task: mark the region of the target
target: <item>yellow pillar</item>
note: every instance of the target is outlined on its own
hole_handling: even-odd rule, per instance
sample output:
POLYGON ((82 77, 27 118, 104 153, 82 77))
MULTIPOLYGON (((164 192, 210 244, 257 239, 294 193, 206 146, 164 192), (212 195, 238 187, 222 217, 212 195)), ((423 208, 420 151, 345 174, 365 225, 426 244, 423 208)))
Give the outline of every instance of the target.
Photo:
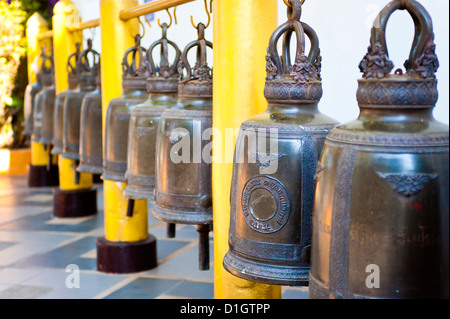
MULTIPOLYGON (((138 5, 138 0, 100 0, 100 24, 102 32, 102 65, 101 72, 103 124, 103 132, 105 132, 105 122, 107 109, 109 104, 112 99, 120 97, 122 90, 122 62, 123 56, 128 48, 134 46, 134 37, 139 31, 139 26, 137 18, 126 21, 119 20, 119 14, 121 10, 131 8, 138 5)), ((104 190, 105 239, 109 241, 118 242, 134 242, 144 240, 148 238, 148 223, 147 218, 148 214, 147 201, 135 201, 132 218, 127 216, 128 200, 122 195, 127 183, 123 183, 104 180, 104 190)))
POLYGON ((32 84, 36 83, 36 75, 35 71, 38 71, 33 69, 34 66, 33 63, 35 60, 41 53, 43 45, 49 46, 51 40, 47 39, 40 41, 38 39, 39 34, 43 33, 49 30, 49 26, 47 22, 39 13, 35 12, 27 21, 26 26, 27 50, 28 79, 28 83, 32 84))
MULTIPOLYGON (((68 29, 74 26, 73 24, 79 22, 77 9, 71 0, 61 0, 54 6, 54 14, 52 19, 53 25, 53 46, 54 50, 55 86, 55 91, 56 95, 68 89, 68 78, 67 63, 69 55, 76 51, 76 43, 82 43, 82 35, 81 31, 72 32, 68 29)), ((72 191, 88 189, 93 186, 93 178, 92 174, 84 173, 80 173, 79 183, 75 184, 76 165, 74 160, 63 158, 60 154, 59 159, 59 167, 60 189, 66 191, 72 191)))
POLYGON ((214 137, 213 149, 222 149, 221 153, 216 150, 213 165, 214 246, 214 276, 215 298, 247 299, 276 299, 281 298, 281 287, 256 283, 238 278, 228 273, 222 266, 223 258, 228 250, 228 235, 230 216, 230 192, 232 169, 232 163, 225 162, 227 152, 233 152, 234 148, 225 149, 225 129, 238 129, 242 122, 251 116, 266 110, 267 104, 263 94, 265 79, 265 56, 270 36, 277 26, 277 0, 220 0, 214 2, 214 54, 213 125, 214 129, 220 131, 222 139, 214 137))
MULTIPOLYGON (((49 26, 47 22, 39 13, 35 12, 28 20, 26 24, 27 50, 28 78, 29 84, 36 84, 36 73, 40 65, 34 63, 36 59, 42 52, 42 48, 45 44, 49 51, 50 50, 49 46, 51 39, 38 40, 39 35, 49 30, 49 26)), ((34 166, 46 166, 48 163, 48 150, 45 150, 43 145, 32 141, 31 146, 32 157, 31 155, 31 164, 34 166)))

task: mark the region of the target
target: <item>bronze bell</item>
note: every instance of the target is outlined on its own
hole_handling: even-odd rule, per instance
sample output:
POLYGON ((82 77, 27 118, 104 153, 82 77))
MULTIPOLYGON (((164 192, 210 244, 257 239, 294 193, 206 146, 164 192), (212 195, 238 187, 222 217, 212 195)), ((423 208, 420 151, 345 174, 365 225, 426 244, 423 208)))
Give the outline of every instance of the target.
MULTIPOLYGON (((36 95, 42 90, 42 83, 40 71, 36 75, 36 83, 32 84, 28 84, 25 91, 24 104, 24 129, 23 134, 29 136, 33 133, 33 117, 34 103, 36 95)), ((38 59, 42 56, 40 56, 36 59, 38 59)))
POLYGON ((127 50, 124 56, 122 64, 123 72, 123 77, 122 81, 123 93, 119 98, 112 99, 109 104, 106 117, 105 138, 102 179, 121 182, 126 182, 125 175, 127 167, 127 154, 129 125, 131 113, 136 106, 145 102, 148 98, 148 94, 146 90, 146 80, 148 76, 148 68, 145 55, 146 50, 140 45, 140 35, 136 35, 135 40, 135 46, 127 50), (130 54, 132 58, 131 63, 129 59, 130 54))
POLYGON ((54 122, 53 133, 53 143, 52 154, 56 155, 63 153, 64 114, 64 104, 67 96, 73 92, 78 91, 78 81, 76 64, 78 60, 80 53, 80 44, 76 42, 76 52, 75 52, 69 56, 67 64, 68 78, 68 89, 60 93, 56 97, 55 104, 54 117, 53 124, 54 122))
POLYGON ((449 218, 449 127, 435 120, 432 112, 438 98, 436 72, 439 65, 436 55, 431 17, 422 5, 413 0, 393 0, 385 7, 376 19, 371 35, 371 42, 367 53, 359 66, 364 76, 359 82, 357 97, 361 115, 355 121, 336 127, 327 137, 317 173, 318 177, 313 220, 312 263, 310 278, 310 298, 449 298, 449 218), (406 10, 412 16, 416 31, 410 55, 405 64, 406 74, 399 69, 392 75, 394 65, 389 59, 386 43, 385 31, 390 15, 397 10, 406 10))
POLYGON ((99 69, 94 72, 97 73, 96 85, 96 89, 92 92, 86 94, 83 100, 81 108, 80 129, 82 133, 80 139, 80 150, 79 154, 80 158, 80 162, 77 168, 78 173, 79 172, 89 173, 97 175, 101 175, 103 171, 103 154, 102 131, 102 107, 100 63, 96 67, 99 69))
POLYGON ((164 23, 162 26, 162 38, 152 44, 147 52, 147 57, 149 68, 149 76, 147 79, 147 91, 149 94, 149 99, 144 103, 137 106, 132 110, 128 138, 128 153, 126 177, 127 181, 127 186, 124 192, 124 196, 136 200, 147 200, 154 201, 153 191, 155 186, 155 150, 157 130, 160 118, 162 113, 167 107, 176 105, 178 97, 178 78, 177 67, 181 52, 175 43, 167 39, 167 32, 168 26, 164 23), (160 65, 156 68, 152 55, 154 49, 159 45, 161 46, 160 57, 161 55, 160 65), (173 47, 176 51, 174 63, 171 66, 168 59, 169 45, 173 47))
POLYGON ((209 269, 209 241, 208 236, 213 219, 212 212, 211 163, 206 162, 201 157, 203 147, 212 141, 212 137, 208 140, 200 140, 203 132, 212 127, 212 69, 207 65, 206 56, 206 47, 212 48, 212 43, 204 39, 204 24, 198 24, 198 40, 188 44, 183 53, 180 60, 178 70, 180 77, 178 89, 179 100, 177 105, 165 110, 161 116, 158 131, 156 146, 156 171, 155 204, 152 210, 153 217, 171 224, 190 224, 199 225, 198 230, 200 234, 200 270, 209 269), (197 60, 195 65, 192 69, 187 59, 188 53, 193 47, 197 47, 197 60), (183 147, 177 147, 178 142, 182 143, 183 147), (175 154, 176 160, 172 160, 175 154))
POLYGON ((226 270, 235 276, 249 280, 273 285, 308 285, 310 262, 311 224, 315 184, 314 176, 316 166, 326 136, 337 123, 334 119, 320 113, 317 106, 322 96, 321 61, 318 37, 312 28, 300 20, 302 10, 300 0, 291 1, 292 7, 288 7, 288 21, 277 28, 270 39, 267 57, 267 75, 264 94, 268 102, 268 110, 244 122, 241 126, 236 145, 231 188, 231 203, 229 237, 229 250, 224 258, 223 265, 226 270), (290 53, 290 41, 293 32, 296 36, 296 49, 295 62, 291 66, 290 53), (309 37, 311 44, 310 54, 305 56, 305 35, 309 37), (283 34, 282 55, 281 60, 277 50, 277 42, 283 34))
POLYGON ((55 95, 54 79, 53 60, 53 56, 46 56, 44 46, 42 53, 42 57, 41 70, 39 74, 43 88, 35 97, 33 113, 33 121, 32 142, 41 142, 42 135, 43 113, 47 107, 51 107, 54 103, 55 95))
POLYGON ((64 103, 63 140, 63 158, 79 161, 80 128, 80 119, 82 102, 86 94, 95 90, 97 86, 97 76, 99 71, 100 55, 99 53, 92 49, 92 40, 88 39, 87 43, 88 47, 80 55, 77 61, 77 74, 79 87, 79 91, 72 92, 71 94, 67 95, 64 103), (88 61, 90 57, 92 61, 88 61))

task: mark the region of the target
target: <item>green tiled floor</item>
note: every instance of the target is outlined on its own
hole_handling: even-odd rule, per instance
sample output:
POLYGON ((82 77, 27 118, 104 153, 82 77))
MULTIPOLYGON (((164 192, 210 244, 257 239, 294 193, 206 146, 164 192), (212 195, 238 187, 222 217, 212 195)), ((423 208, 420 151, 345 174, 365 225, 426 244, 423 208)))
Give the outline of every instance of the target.
MULTIPOLYGON (((195 227, 188 225, 177 225, 177 237, 172 239, 166 238, 166 224, 155 220, 149 213, 149 232, 157 238, 158 267, 141 273, 121 275, 108 274, 97 271, 95 242, 96 238, 103 235, 103 195, 101 185, 96 185, 98 197, 98 214, 94 216, 74 219, 60 219, 52 217, 52 188, 35 188, 31 189, 27 187, 27 176, 1 177, 0 178, 0 299, 20 298, 24 299, 47 298, 56 299, 101 299, 168 299, 177 298, 200 299, 213 299, 214 291, 212 236, 211 232, 211 271, 198 271, 198 235, 195 227), (68 288, 65 283, 72 272, 66 272, 66 266, 75 264, 79 269, 79 288, 68 288)), ((308 297, 308 288, 283 287, 283 299, 302 299, 308 297)))

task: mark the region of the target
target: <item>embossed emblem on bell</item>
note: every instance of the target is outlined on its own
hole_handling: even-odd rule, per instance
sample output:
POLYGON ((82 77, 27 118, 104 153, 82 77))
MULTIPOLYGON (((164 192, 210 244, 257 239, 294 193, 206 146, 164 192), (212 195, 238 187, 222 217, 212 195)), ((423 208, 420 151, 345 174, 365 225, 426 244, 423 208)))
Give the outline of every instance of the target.
POLYGON ((79 90, 72 92, 66 96, 64 104, 63 119, 63 150, 62 157, 65 158, 79 161, 80 130, 81 108, 83 100, 87 93, 93 92, 97 86, 97 78, 100 68, 100 54, 92 49, 92 39, 87 39, 87 48, 80 55, 76 63, 77 75, 79 90))
POLYGON ((53 142, 52 154, 62 154, 63 150, 64 110, 64 105, 67 95, 69 95, 73 92, 79 90, 78 85, 78 81, 76 64, 78 60, 80 53, 80 45, 78 42, 76 45, 76 52, 75 52, 69 56, 67 64, 68 78, 68 89, 60 93, 56 96, 53 123, 54 123, 53 132, 53 137, 52 144, 53 142))
POLYGON ((144 103, 136 106, 132 111, 131 115, 128 139, 128 154, 126 178, 127 180, 127 186, 124 192, 124 196, 136 200, 154 200, 153 192, 155 185, 155 156, 157 129, 162 112, 168 107, 176 105, 178 100, 178 78, 177 67, 181 52, 175 43, 167 39, 167 34, 168 26, 165 22, 162 26, 162 38, 151 45, 147 52, 147 57, 149 68, 149 76, 147 80, 147 90, 149 94, 149 99, 144 103), (160 64, 156 66, 153 59, 153 50, 159 46, 161 47, 160 54, 160 64), (175 58, 171 66, 168 59, 169 51, 169 45, 175 49, 175 58))
POLYGON ((355 121, 335 127, 327 137, 320 162, 322 170, 318 172, 313 219, 313 231, 310 280, 310 298, 449 298, 449 222, 448 218, 449 202, 449 131, 447 126, 434 119, 432 112, 438 98, 436 72, 439 64, 436 56, 431 16, 419 2, 412 0, 393 0, 381 11, 373 27, 368 51, 359 66, 363 76, 358 83, 357 99, 361 113, 355 121), (386 43, 386 26, 391 14, 398 10, 407 10, 415 25, 415 34, 409 58, 404 65, 406 73, 399 69, 393 73, 394 65, 389 59, 386 43))
POLYGON ((146 88, 147 84, 146 80, 148 76, 148 65, 146 59, 146 49, 142 47, 140 43, 141 39, 140 35, 135 35, 135 45, 126 51, 122 63, 123 74, 122 81, 123 92, 121 96, 110 101, 108 108, 106 117, 105 138, 102 179, 121 182, 126 182, 125 174, 127 169, 127 160, 128 136, 131 113, 136 106, 145 102, 149 96, 146 88))
POLYGON ((205 25, 201 23, 197 25, 198 35, 198 40, 189 43, 184 50, 178 66, 178 71, 180 78, 178 88, 179 102, 174 106, 168 108, 162 113, 158 129, 156 145, 156 170, 155 205, 151 211, 154 217, 170 224, 187 224, 198 225, 200 240, 200 270, 209 270, 209 241, 208 236, 213 219, 212 214, 212 194, 211 181, 212 177, 211 164, 203 159, 202 150, 213 138, 203 139, 202 134, 205 130, 212 129, 212 70, 207 63, 207 47, 212 48, 212 43, 204 38, 205 25), (196 64, 192 69, 188 60, 188 53, 192 48, 197 48, 196 64), (185 147, 179 147, 180 143, 185 147))
POLYGON ((80 130, 82 133, 80 137, 79 160, 79 164, 77 168, 78 172, 95 174, 96 175, 101 175, 103 171, 103 154, 102 131, 102 99, 101 86, 100 63, 95 66, 98 69, 93 73, 96 73, 96 89, 92 92, 86 94, 83 100, 81 108, 80 126, 80 130))
MULTIPOLYGON (((54 106, 55 94, 54 80, 53 57, 52 55, 47 56, 45 52, 45 46, 42 51, 42 58, 41 70, 39 75, 43 87, 41 91, 36 95, 34 104, 33 117, 33 124, 32 141, 41 143, 44 136, 43 123, 45 121, 44 116, 44 111, 47 115, 49 109, 53 110, 54 106)), ((44 145, 51 144, 51 140, 50 143, 43 143, 44 145)), ((49 127, 46 125, 46 130, 49 127)), ((45 137, 43 141, 46 141, 45 137)))
POLYGON ((277 28, 270 38, 267 57, 267 75, 264 94, 268 102, 268 110, 242 123, 236 144, 231 189, 231 202, 229 240, 229 250, 223 260, 224 268, 235 276, 252 281, 269 284, 307 286, 310 266, 311 224, 315 184, 314 176, 316 166, 326 136, 337 123, 337 121, 319 112, 318 105, 322 95, 320 44, 316 32, 308 25, 300 21, 302 10, 300 0, 290 1, 291 5, 288 9, 288 21, 277 28), (290 61, 290 44, 292 34, 295 34, 296 52, 294 64, 290 61), (310 39, 311 49, 309 55, 305 56, 305 35, 310 39), (283 36, 281 58, 277 50, 277 42, 283 36))

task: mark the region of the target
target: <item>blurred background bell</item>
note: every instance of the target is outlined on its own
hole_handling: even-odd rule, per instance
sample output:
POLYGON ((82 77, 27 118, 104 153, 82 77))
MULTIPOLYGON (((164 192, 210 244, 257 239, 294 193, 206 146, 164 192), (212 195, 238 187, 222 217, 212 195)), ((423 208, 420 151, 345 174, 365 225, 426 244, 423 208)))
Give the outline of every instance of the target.
MULTIPOLYGON (((77 167, 80 156, 79 157, 80 129, 81 107, 86 94, 95 90, 97 86, 97 76, 99 71, 100 55, 99 53, 92 49, 92 40, 88 38, 87 45, 87 49, 81 53, 77 61, 77 75, 79 87, 79 91, 74 91, 67 95, 64 103, 63 140, 63 150, 62 157, 76 161, 77 167)), ((77 183, 77 178, 80 174, 75 174, 76 182, 77 183)))
POLYGON ((92 92, 86 94, 83 100, 81 108, 80 131, 82 132, 80 137, 79 160, 79 164, 77 168, 78 172, 94 174, 94 177, 102 174, 103 170, 103 154, 102 131, 102 104, 100 74, 100 63, 94 67, 98 69, 93 71, 96 75, 96 89, 92 92))
POLYGON ((78 42, 76 45, 77 49, 74 53, 69 56, 67 64, 68 78, 68 89, 60 93, 56 96, 54 114, 53 143, 52 154, 57 155, 63 153, 64 112, 64 104, 67 96, 74 92, 79 91, 76 64, 78 60, 80 53, 80 45, 78 42))
POLYGON ((51 149, 51 140, 47 138, 53 128, 49 129, 49 124, 53 122, 52 120, 48 121, 46 117, 51 113, 51 117, 53 117, 53 113, 55 97, 53 57, 54 56, 45 54, 45 47, 43 47, 42 54, 43 57, 41 66, 40 77, 43 88, 35 97, 33 115, 33 123, 32 142, 42 143, 44 145, 44 149, 48 150, 49 154, 48 170, 52 164, 51 149), (45 122, 45 128, 43 125, 45 122))

